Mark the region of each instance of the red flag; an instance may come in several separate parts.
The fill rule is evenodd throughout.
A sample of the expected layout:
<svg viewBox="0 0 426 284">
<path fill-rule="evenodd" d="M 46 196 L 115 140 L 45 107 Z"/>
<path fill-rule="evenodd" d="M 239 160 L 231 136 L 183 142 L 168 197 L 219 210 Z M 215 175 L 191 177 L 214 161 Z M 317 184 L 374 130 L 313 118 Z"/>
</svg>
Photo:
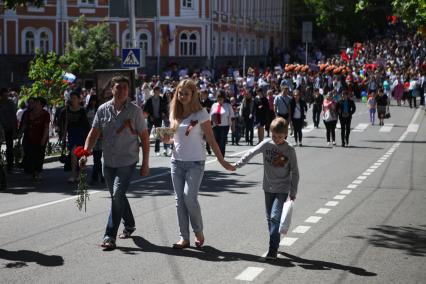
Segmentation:
<svg viewBox="0 0 426 284">
<path fill-rule="evenodd" d="M 358 54 L 359 51 L 357 47 L 354 48 L 353 59 L 355 60 L 357 58 Z"/>
<path fill-rule="evenodd" d="M 350 60 L 348 56 L 344 50 L 341 51 L 341 56 L 344 61 L 349 62 Z"/>
</svg>

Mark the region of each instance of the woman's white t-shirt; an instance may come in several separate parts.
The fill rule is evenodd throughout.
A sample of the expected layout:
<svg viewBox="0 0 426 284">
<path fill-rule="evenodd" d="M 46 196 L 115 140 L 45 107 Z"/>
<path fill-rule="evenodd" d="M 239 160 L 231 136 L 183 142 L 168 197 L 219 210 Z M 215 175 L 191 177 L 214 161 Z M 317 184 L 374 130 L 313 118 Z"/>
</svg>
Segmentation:
<svg viewBox="0 0 426 284">
<path fill-rule="evenodd" d="M 172 155 L 172 159 L 182 161 L 203 161 L 206 159 L 204 134 L 201 127 L 201 124 L 209 120 L 209 115 L 205 108 L 195 113 L 193 113 L 184 119 L 180 123 L 174 136 L 174 147 Z M 187 135 L 185 134 L 192 120 L 194 124 L 196 120 L 198 122 L 192 128 Z"/>
</svg>

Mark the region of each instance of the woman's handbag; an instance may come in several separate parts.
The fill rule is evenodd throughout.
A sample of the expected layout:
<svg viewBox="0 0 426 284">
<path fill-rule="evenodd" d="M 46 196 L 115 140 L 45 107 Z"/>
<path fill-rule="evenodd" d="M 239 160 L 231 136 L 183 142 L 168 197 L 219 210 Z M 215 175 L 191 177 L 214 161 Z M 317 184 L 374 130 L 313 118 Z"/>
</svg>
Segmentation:
<svg viewBox="0 0 426 284">
<path fill-rule="evenodd" d="M 290 227 L 291 220 L 292 216 L 293 208 L 294 201 L 293 201 L 289 199 L 284 203 L 283 208 L 280 223 L 279 229 L 279 233 L 284 235 L 287 234 Z"/>
</svg>

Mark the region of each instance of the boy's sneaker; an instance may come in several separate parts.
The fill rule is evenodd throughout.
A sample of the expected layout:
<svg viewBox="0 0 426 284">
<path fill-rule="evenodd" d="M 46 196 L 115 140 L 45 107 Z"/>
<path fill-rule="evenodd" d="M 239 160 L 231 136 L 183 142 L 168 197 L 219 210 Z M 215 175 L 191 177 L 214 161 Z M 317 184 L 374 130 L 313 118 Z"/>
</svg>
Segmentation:
<svg viewBox="0 0 426 284">
<path fill-rule="evenodd" d="M 265 257 L 266 260 L 277 260 L 277 251 L 269 250 L 266 256 Z"/>
</svg>

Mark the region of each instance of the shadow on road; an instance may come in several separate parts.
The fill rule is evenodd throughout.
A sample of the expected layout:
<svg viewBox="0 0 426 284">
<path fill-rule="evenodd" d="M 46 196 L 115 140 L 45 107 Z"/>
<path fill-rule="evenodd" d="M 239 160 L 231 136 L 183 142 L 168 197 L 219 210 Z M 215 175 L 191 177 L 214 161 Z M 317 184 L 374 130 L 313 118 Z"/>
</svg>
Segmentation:
<svg viewBox="0 0 426 284">
<path fill-rule="evenodd" d="M 333 270 L 331 269 L 346 271 L 356 275 L 363 276 L 377 276 L 377 273 L 369 272 L 362 268 L 350 266 L 343 265 L 331 262 L 322 261 L 318 260 L 314 260 L 304 259 L 287 253 L 281 252 L 282 255 L 287 257 L 292 263 L 296 263 L 301 267 L 305 269 L 314 270 Z"/>
<path fill-rule="evenodd" d="M 294 267 L 298 266 L 305 269 L 316 270 L 333 270 L 331 269 L 346 271 L 359 276 L 376 276 L 377 274 L 358 267 L 348 266 L 330 262 L 304 259 L 287 253 L 280 253 L 287 258 L 279 258 L 275 261 L 267 261 L 263 258 L 257 255 L 235 252 L 225 252 L 210 246 L 205 246 L 200 249 L 192 248 L 194 249 L 177 250 L 170 247 L 154 245 L 147 240 L 139 236 L 132 237 L 135 244 L 138 248 L 122 247 L 116 247 L 120 250 L 127 254 L 134 254 L 138 251 L 159 253 L 174 256 L 196 258 L 205 261 L 220 262 L 243 261 L 262 263 L 268 262 L 271 265 L 283 267 Z"/>
<path fill-rule="evenodd" d="M 64 264 L 64 260 L 61 256 L 53 255 L 46 255 L 38 252 L 26 250 L 14 251 L 8 251 L 0 248 L 0 259 L 6 259 L 4 260 L 15 261 L 5 265 L 5 268 L 20 268 L 26 266 L 28 262 L 33 262 L 43 266 L 51 267 L 56 266 L 61 266 Z"/>
<path fill-rule="evenodd" d="M 368 228 L 374 232 L 374 234 L 368 237 L 360 236 L 350 236 L 353 238 L 361 239 L 365 239 L 372 245 L 377 247 L 401 250 L 405 251 L 405 253 L 411 256 L 419 256 L 421 257 L 426 256 L 426 229 L 422 229 L 414 227 L 405 226 L 401 227 L 385 225 L 380 226 L 372 228 Z M 423 225 L 419 227 L 426 227 Z"/>
</svg>

